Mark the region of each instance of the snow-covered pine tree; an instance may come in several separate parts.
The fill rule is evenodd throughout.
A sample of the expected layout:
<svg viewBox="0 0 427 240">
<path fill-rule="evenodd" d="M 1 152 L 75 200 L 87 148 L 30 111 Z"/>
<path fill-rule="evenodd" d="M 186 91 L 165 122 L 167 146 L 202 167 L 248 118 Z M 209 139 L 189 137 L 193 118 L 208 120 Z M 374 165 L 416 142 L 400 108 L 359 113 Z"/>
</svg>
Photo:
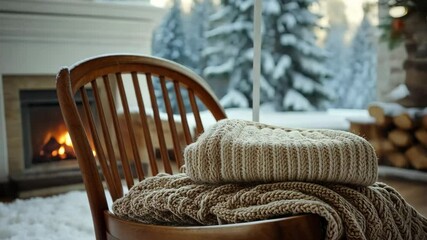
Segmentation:
<svg viewBox="0 0 427 240">
<path fill-rule="evenodd" d="M 223 0 L 218 10 L 210 18 L 210 29 L 206 34 L 208 46 L 204 51 L 206 58 L 207 66 L 204 70 L 204 76 L 210 82 L 226 79 L 230 80 L 228 93 L 222 98 L 221 103 L 226 107 L 250 107 L 252 104 L 252 70 L 253 48 L 253 12 L 254 0 Z M 261 102 L 270 101 L 274 94 L 274 89 L 266 80 L 262 73 L 261 84 Z"/>
<path fill-rule="evenodd" d="M 190 56 L 191 63 L 189 67 L 194 70 L 197 74 L 202 75 L 202 72 L 206 65 L 202 52 L 206 45 L 206 41 L 205 34 L 208 28 L 208 22 L 209 16 L 213 13 L 214 9 L 213 5 L 212 0 L 194 0 L 193 3 L 192 8 L 189 19 L 188 36 L 188 42 L 191 53 Z"/>
<path fill-rule="evenodd" d="M 190 51 L 186 41 L 185 35 L 183 30 L 183 26 L 181 8 L 181 0 L 174 0 L 173 4 L 169 12 L 165 17 L 159 27 L 155 30 L 153 34 L 152 47 L 152 54 L 159 57 L 168 59 L 181 64 L 185 65 L 189 63 L 189 57 Z"/>
<path fill-rule="evenodd" d="M 165 17 L 160 25 L 153 34 L 152 47 L 152 55 L 170 60 L 181 64 L 185 66 L 191 65 L 191 60 L 190 56 L 191 52 L 187 43 L 185 33 L 184 35 L 180 0 L 174 0 L 171 8 L 169 12 Z M 161 111 L 165 111 L 165 105 L 163 99 L 163 95 L 159 81 L 154 81 L 154 87 L 157 99 L 158 106 Z M 166 85 L 174 114 L 179 112 L 178 105 L 174 91 L 173 83 L 169 83 Z M 184 90 L 182 93 L 184 99 L 188 98 L 187 94 Z M 186 104 L 186 109 L 189 109 L 189 101 L 184 100 Z"/>
<path fill-rule="evenodd" d="M 376 57 L 376 46 L 375 29 L 372 25 L 368 16 L 369 12 L 369 7 L 365 6 L 364 9 L 364 17 L 352 41 L 351 48 L 351 52 L 350 65 L 351 73 L 347 87 L 346 97 L 343 101 L 345 108 L 352 108 L 365 109 L 371 102 L 376 100 L 376 68 L 377 64 Z"/>
<path fill-rule="evenodd" d="M 343 102 L 347 93 L 347 86 L 349 81 L 350 71 L 348 57 L 349 59 L 349 47 L 345 40 L 345 35 L 348 28 L 347 23 L 347 18 L 345 12 L 345 5 L 342 0 L 329 0 L 327 3 L 327 13 L 329 17 L 329 27 L 327 36 L 325 42 L 325 49 L 329 56 L 324 65 L 333 73 L 331 79 L 326 84 L 327 88 L 331 90 L 335 93 L 335 97 L 328 103 L 328 107 L 337 108 L 342 108 L 344 103 Z M 340 9 L 343 11 L 336 11 L 336 9 Z"/>
<path fill-rule="evenodd" d="M 263 0 L 264 17 L 261 80 L 261 103 L 274 101 L 275 109 L 280 111 L 289 110 L 312 110 L 320 108 L 331 94 L 323 84 L 330 73 L 323 64 L 327 53 L 316 45 L 316 38 L 313 31 L 317 24 L 319 17 L 307 8 L 317 0 Z M 208 66 L 204 72 L 207 78 L 230 78 L 230 91 L 223 99 L 222 103 L 227 106 L 242 107 L 252 106 L 252 72 L 253 44 L 252 40 L 253 26 L 253 0 L 223 0 L 219 11 L 211 17 L 212 30 L 207 33 L 209 46 L 205 51 L 209 57 Z"/>
<path fill-rule="evenodd" d="M 318 22 L 320 16 L 310 11 L 308 8 L 318 0 L 271 0 L 266 2 L 264 10 L 265 12 L 265 20 L 268 30 L 264 38 L 266 52 L 270 54 L 268 57 L 274 62 L 273 67 L 269 69 L 265 69 L 268 76 L 276 91 L 274 99 L 275 109 L 279 111 L 290 110 L 302 111 L 319 109 L 324 107 L 324 105 L 331 96 L 331 92 L 325 87 L 325 83 L 330 75 L 330 71 L 325 67 L 324 62 L 327 57 L 326 52 L 317 45 L 314 30 L 319 27 Z"/>
</svg>

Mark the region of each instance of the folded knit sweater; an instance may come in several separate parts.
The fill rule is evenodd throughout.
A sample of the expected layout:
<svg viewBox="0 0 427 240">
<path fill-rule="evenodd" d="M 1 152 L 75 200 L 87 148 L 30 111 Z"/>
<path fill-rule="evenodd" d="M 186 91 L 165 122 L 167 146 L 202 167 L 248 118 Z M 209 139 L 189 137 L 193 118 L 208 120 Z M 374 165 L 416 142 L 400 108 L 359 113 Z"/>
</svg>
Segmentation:
<svg viewBox="0 0 427 240">
<path fill-rule="evenodd" d="M 308 213 L 320 215 L 326 220 L 326 239 L 370 239 L 427 239 L 427 219 L 414 210 L 393 188 L 381 183 L 374 183 L 377 177 L 377 160 L 371 146 L 363 139 L 347 132 L 324 130 L 285 129 L 257 123 L 235 120 L 223 120 L 207 131 L 193 144 L 185 149 L 186 174 L 170 175 L 164 174 L 145 179 L 130 189 L 129 193 L 114 202 L 112 210 L 117 216 L 142 223 L 172 225 L 210 225 L 245 222 Z"/>
<path fill-rule="evenodd" d="M 373 184 L 377 178 L 377 158 L 373 148 L 365 139 L 348 132 L 332 130 L 290 129 L 262 124 L 248 121 L 225 119 L 208 129 L 192 144 L 185 149 L 184 156 L 186 167 L 186 172 L 191 179 L 197 182 L 213 183 L 248 182 L 269 182 L 292 181 L 319 182 L 329 182 L 367 186 Z"/>
</svg>

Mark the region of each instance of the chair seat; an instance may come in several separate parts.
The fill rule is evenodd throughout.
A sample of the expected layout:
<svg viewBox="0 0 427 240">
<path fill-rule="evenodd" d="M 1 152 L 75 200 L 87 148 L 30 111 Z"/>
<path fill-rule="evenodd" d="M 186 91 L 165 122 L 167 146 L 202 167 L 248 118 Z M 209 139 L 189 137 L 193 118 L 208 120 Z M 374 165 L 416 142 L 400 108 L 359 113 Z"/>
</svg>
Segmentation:
<svg viewBox="0 0 427 240">
<path fill-rule="evenodd" d="M 145 224 L 129 221 L 119 218 L 109 211 L 105 211 L 104 214 L 106 223 L 107 233 L 109 234 L 108 239 L 118 239 L 137 240 L 146 239 L 155 240 L 159 239 L 178 240 L 198 239 L 203 240 L 219 239 L 223 240 L 256 239 L 299 239 L 303 240 L 316 239 L 323 239 L 323 234 L 321 230 L 322 219 L 319 215 L 310 214 L 286 217 L 277 219 L 267 220 L 236 224 L 219 225 L 209 226 L 197 226 L 181 227 L 153 225 Z"/>
</svg>

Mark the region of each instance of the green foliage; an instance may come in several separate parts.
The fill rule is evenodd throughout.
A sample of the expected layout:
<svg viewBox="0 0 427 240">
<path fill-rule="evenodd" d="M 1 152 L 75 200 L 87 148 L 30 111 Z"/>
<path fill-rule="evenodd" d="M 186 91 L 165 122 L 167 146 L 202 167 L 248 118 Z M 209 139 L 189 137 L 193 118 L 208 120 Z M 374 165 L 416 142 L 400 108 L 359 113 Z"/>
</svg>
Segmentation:
<svg viewBox="0 0 427 240">
<path fill-rule="evenodd" d="M 391 50 L 397 47 L 403 43 L 403 37 L 402 33 L 394 32 L 392 28 L 392 24 L 393 18 L 389 16 L 387 18 L 383 19 L 382 18 L 382 23 L 378 26 L 381 31 L 380 41 L 385 42 L 389 43 L 388 44 L 389 49 Z"/>
</svg>

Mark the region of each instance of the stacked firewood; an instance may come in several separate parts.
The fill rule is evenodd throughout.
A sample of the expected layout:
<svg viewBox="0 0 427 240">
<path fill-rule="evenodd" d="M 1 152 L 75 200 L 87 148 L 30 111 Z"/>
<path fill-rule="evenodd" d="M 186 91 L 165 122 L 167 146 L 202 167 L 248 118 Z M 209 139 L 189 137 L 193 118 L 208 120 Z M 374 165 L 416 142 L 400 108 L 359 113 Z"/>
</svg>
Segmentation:
<svg viewBox="0 0 427 240">
<path fill-rule="evenodd" d="M 364 137 L 370 141 L 374 148 L 379 158 L 380 164 L 390 165 L 395 167 L 406 168 L 413 168 L 421 170 L 427 170 L 427 108 L 406 108 L 394 103 L 372 103 L 368 109 L 369 113 L 373 118 L 369 121 L 364 121 L 350 120 L 351 124 L 350 131 Z"/>
</svg>

